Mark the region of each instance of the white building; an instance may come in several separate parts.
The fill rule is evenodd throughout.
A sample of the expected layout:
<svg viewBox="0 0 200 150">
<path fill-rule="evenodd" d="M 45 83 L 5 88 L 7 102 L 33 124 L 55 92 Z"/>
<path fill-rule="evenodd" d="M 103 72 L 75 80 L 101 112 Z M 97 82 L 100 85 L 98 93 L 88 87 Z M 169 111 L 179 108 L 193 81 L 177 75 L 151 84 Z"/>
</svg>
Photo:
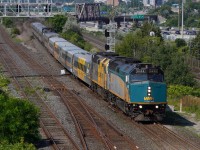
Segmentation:
<svg viewBox="0 0 200 150">
<path fill-rule="evenodd" d="M 108 1 L 106 0 L 94 0 L 95 3 L 102 3 L 100 2 L 105 3 Z"/>
<path fill-rule="evenodd" d="M 146 7 L 153 6 L 153 7 L 162 5 L 163 4 L 169 0 L 143 0 L 143 5 Z M 157 1 L 157 5 L 156 3 Z"/>
</svg>

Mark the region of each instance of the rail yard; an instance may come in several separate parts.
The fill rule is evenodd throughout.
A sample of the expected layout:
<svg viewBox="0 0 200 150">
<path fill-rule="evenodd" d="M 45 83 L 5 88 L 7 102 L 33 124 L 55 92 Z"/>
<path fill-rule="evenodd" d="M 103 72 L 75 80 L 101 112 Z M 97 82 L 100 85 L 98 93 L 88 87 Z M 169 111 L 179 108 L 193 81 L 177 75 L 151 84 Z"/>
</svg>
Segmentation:
<svg viewBox="0 0 200 150">
<path fill-rule="evenodd" d="M 84 84 L 74 77 L 68 72 L 64 75 L 60 75 L 60 72 L 63 68 L 36 39 L 33 39 L 32 44 L 29 48 L 27 48 L 19 44 L 15 44 L 2 27 L 1 26 L 0 49 L 0 61 L 3 66 L 7 76 L 11 78 L 18 92 L 17 96 L 26 98 L 32 102 L 40 108 L 41 112 L 40 122 L 41 126 L 41 133 L 45 142 L 41 142 L 38 148 L 55 149 L 136 149 L 147 149 L 152 150 L 159 149 L 169 149 L 194 150 L 199 149 L 200 145 L 197 141 L 191 141 L 185 137 L 180 136 L 176 134 L 162 125 L 158 124 L 138 124 L 117 110 L 113 111 L 108 103 L 102 100 L 102 98 L 94 93 Z M 26 92 L 26 88 L 35 89 L 32 94 Z M 30 28 L 28 22 L 24 28 Z M 31 33 L 26 33 L 30 35 L 31 37 Z"/>
</svg>

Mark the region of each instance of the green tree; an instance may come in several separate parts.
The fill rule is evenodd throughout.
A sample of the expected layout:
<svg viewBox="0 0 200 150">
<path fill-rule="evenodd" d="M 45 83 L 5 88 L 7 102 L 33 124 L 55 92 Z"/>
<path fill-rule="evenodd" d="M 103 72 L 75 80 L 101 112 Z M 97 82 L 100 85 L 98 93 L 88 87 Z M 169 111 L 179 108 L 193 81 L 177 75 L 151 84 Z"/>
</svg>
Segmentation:
<svg viewBox="0 0 200 150">
<path fill-rule="evenodd" d="M 12 22 L 11 18 L 5 18 L 7 17 L 3 18 L 3 25 L 5 25 L 5 27 L 9 28 L 13 26 L 13 20 Z"/>
<path fill-rule="evenodd" d="M 60 35 L 65 39 L 69 41 L 75 45 L 87 51 L 90 51 L 92 48 L 91 44 L 87 43 L 83 38 L 81 33 L 79 32 L 74 31 L 71 29 L 69 29 L 67 30 Z"/>
<path fill-rule="evenodd" d="M 53 17 L 48 19 L 48 21 L 47 21 L 54 30 L 59 33 L 62 32 L 63 28 L 63 26 L 64 26 L 67 19 L 67 17 L 63 15 L 56 15 Z"/>
<path fill-rule="evenodd" d="M 193 39 L 192 40 L 190 44 L 190 50 L 192 54 L 193 55 L 197 57 L 199 60 L 200 58 L 200 33 L 198 33 L 196 37 Z"/>
<path fill-rule="evenodd" d="M 19 29 L 15 27 L 16 28 L 12 28 L 11 33 L 17 35 L 21 34 L 20 33 L 20 30 Z"/>
<path fill-rule="evenodd" d="M 0 75 L 0 88 L 2 88 L 8 85 L 10 82 L 6 77 L 1 74 Z"/>
<path fill-rule="evenodd" d="M 18 98 L 12 98 L 8 97 L 5 93 L 1 92 L 0 97 L 0 134 L 1 140 L 5 140 L 9 142 L 10 143 L 14 143 L 19 142 L 22 137 L 27 142 L 34 142 L 34 141 L 39 139 L 39 134 L 38 130 L 39 126 L 39 113 L 38 109 L 34 106 L 29 101 L 17 99 Z"/>
<path fill-rule="evenodd" d="M 156 50 L 153 54 L 153 63 L 156 65 L 162 66 L 160 67 L 165 71 L 168 66 L 171 65 L 172 61 L 172 59 L 171 59 L 173 55 L 176 55 L 176 47 L 174 47 L 170 44 L 163 44 L 159 46 L 158 46 Z"/>
<path fill-rule="evenodd" d="M 161 5 L 163 6 L 156 8 L 154 11 L 153 9 L 148 13 L 151 14 L 157 14 L 163 16 L 163 17 L 168 19 L 169 18 L 170 18 L 172 14 L 174 14 L 171 9 L 171 6 L 167 5 Z"/>
<path fill-rule="evenodd" d="M 151 31 L 153 31 L 154 32 L 156 37 L 158 37 L 162 38 L 161 33 L 161 29 L 160 31 L 159 27 L 155 26 L 155 24 L 146 22 L 144 22 L 143 26 L 140 28 L 142 33 L 143 38 L 145 36 L 149 36 Z"/>
<path fill-rule="evenodd" d="M 187 86 L 193 86 L 195 85 L 195 81 L 193 75 L 192 76 L 191 72 L 188 67 L 184 62 L 184 58 L 180 55 L 182 54 L 177 54 L 171 57 L 173 57 L 172 59 L 172 63 L 168 66 L 167 67 L 165 72 L 166 76 L 165 80 L 166 80 L 167 83 L 171 84 L 175 84 Z"/>
<path fill-rule="evenodd" d="M 182 47 L 187 45 L 186 41 L 183 39 L 179 39 L 178 37 L 175 41 L 177 47 Z"/>
<path fill-rule="evenodd" d="M 21 142 L 16 142 L 18 143 L 11 144 L 6 141 L 1 141 L 0 144 L 0 150 L 36 150 L 35 146 L 33 144 L 25 143 L 24 142 L 23 138 L 19 141 Z"/>
</svg>

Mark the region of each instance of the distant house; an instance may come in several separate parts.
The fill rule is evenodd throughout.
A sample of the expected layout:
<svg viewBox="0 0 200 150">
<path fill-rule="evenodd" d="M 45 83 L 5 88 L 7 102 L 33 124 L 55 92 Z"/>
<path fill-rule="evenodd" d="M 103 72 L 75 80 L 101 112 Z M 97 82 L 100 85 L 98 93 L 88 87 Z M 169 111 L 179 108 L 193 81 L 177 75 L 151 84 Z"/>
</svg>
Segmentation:
<svg viewBox="0 0 200 150">
<path fill-rule="evenodd" d="M 177 8 L 179 8 L 179 4 L 172 4 L 172 7 Z"/>
<path fill-rule="evenodd" d="M 119 4 L 119 0 L 107 0 L 107 5 L 111 5 L 118 6 Z"/>
<path fill-rule="evenodd" d="M 95 3 L 106 3 L 108 1 L 106 0 L 94 0 Z"/>
<path fill-rule="evenodd" d="M 155 6 L 160 6 L 166 2 L 168 0 L 143 0 L 143 5 L 146 7 L 152 6 L 157 7 Z"/>
<path fill-rule="evenodd" d="M 95 3 L 104 3 L 108 5 L 112 5 L 117 6 L 119 5 L 119 0 L 94 0 Z"/>
</svg>

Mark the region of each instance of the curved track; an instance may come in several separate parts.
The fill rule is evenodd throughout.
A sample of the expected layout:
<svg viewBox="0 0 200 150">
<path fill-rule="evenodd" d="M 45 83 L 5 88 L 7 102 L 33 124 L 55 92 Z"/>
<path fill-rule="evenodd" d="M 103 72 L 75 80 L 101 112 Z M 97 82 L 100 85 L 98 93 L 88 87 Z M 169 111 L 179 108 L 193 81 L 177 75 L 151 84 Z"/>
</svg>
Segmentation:
<svg viewBox="0 0 200 150">
<path fill-rule="evenodd" d="M 140 124 L 134 123 L 134 125 L 141 129 L 145 134 L 149 136 L 157 145 L 159 147 L 163 150 L 195 150 L 199 150 L 199 145 L 194 144 L 190 142 L 182 137 L 179 136 L 172 131 L 167 128 L 164 126 L 160 124 L 155 123 L 153 124 Z"/>
<path fill-rule="evenodd" d="M 5 39 L 6 44 L 2 41 L 0 42 L 5 44 L 0 44 L 0 52 L 1 62 L 14 80 L 16 84 L 21 91 L 23 91 L 23 97 L 28 99 L 33 103 L 38 106 L 39 106 L 41 112 L 40 119 L 40 125 L 48 139 L 47 140 L 50 146 L 54 149 L 80 149 L 80 148 L 76 143 L 58 120 L 55 115 L 54 115 L 46 104 L 37 92 L 27 93 L 26 94 L 26 90 L 29 88 L 33 88 L 26 74 L 21 70 L 21 66 L 18 66 L 17 64 L 12 57 L 10 53 L 12 50 L 11 46 L 14 46 L 12 42 L 13 41 L 9 41 L 9 37 Z M 6 35 L 2 29 L 1 27 L 0 31 L 1 35 L 4 35 L 4 39 Z M 15 50 L 19 50 L 17 47 Z M 33 64 L 33 68 L 36 67 Z"/>
<path fill-rule="evenodd" d="M 25 80 L 25 77 L 29 74 L 28 76 L 37 76 L 42 77 L 44 82 L 48 83 L 49 87 L 61 97 L 70 110 L 72 116 L 73 116 L 76 127 L 79 134 L 80 139 L 83 149 L 94 149 L 95 146 L 101 149 L 137 149 L 134 143 L 124 135 L 117 129 L 116 129 L 111 125 L 104 119 L 97 114 L 89 107 L 82 103 L 81 99 L 73 92 L 69 90 L 61 83 L 56 80 L 53 75 L 51 75 L 48 71 L 35 61 L 27 54 L 23 48 L 19 46 L 12 43 L 10 39 L 1 28 L 1 35 L 3 35 L 5 39 L 5 42 L 9 44 L 10 48 L 29 66 L 34 73 L 30 74 L 27 71 L 26 74 L 13 74 L 12 77 L 20 77 Z M 53 143 L 59 143 L 62 145 L 68 145 L 69 141 L 56 141 L 59 139 L 63 139 L 63 134 L 60 134 L 60 130 L 55 127 L 53 127 L 57 130 L 50 129 L 48 130 L 48 126 L 55 123 L 57 121 L 52 121 L 52 119 L 44 119 L 48 122 L 44 123 L 41 123 L 42 127 L 44 124 L 44 131 L 49 130 L 46 135 L 51 139 L 52 139 Z M 71 149 L 80 149 L 72 139 L 71 144 L 75 147 Z M 20 85 L 22 87 L 29 84 L 27 82 Z M 41 117 L 41 120 L 45 117 L 50 115 L 45 114 L 45 115 Z M 9 58 L 9 60 L 3 62 L 11 62 L 12 58 Z M 17 62 L 13 62 L 8 68 L 15 64 Z M 43 114 L 47 112 L 47 110 L 42 110 Z M 34 98 L 40 100 L 39 97 L 34 96 Z M 40 103 L 35 103 L 43 108 Z M 6 55 L 7 56 L 11 55 L 8 52 Z M 52 134 L 48 134 L 51 130 Z M 54 137 L 53 135 L 57 133 Z M 18 68 L 19 66 L 14 67 Z M 27 97 L 30 98 L 32 97 Z"/>
</svg>

